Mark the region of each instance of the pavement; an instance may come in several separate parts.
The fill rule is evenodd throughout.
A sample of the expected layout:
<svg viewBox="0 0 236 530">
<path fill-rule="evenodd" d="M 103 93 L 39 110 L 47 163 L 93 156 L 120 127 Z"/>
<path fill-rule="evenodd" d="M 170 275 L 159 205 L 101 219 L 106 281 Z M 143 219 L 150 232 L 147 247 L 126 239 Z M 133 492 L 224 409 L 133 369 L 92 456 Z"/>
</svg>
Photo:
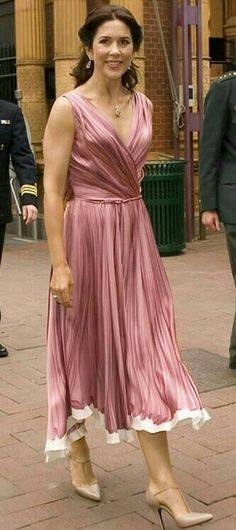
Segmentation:
<svg viewBox="0 0 236 530">
<path fill-rule="evenodd" d="M 2 263 L 0 286 L 2 321 L 0 329 L 0 342 L 9 347 L 10 356 L 0 360 L 0 530 L 26 529 L 39 530 L 146 530 L 159 528 L 157 521 L 149 508 L 145 505 L 144 496 L 147 480 L 146 467 L 136 438 L 132 444 L 106 445 L 104 433 L 94 427 L 92 418 L 88 422 L 89 440 L 94 467 L 102 489 L 102 501 L 98 504 L 80 498 L 72 488 L 67 462 L 62 460 L 48 464 L 44 464 L 44 448 L 46 424 L 46 349 L 45 338 L 49 263 L 46 241 L 33 242 L 18 240 L 8 235 Z M 192 509 L 213 512 L 214 520 L 205 527 L 211 530 L 236 530 L 236 371 L 228 369 L 228 344 L 235 307 L 235 291 L 230 271 L 223 234 L 208 235 L 206 241 L 193 241 L 181 255 L 163 258 L 173 292 L 178 340 L 183 356 L 200 388 L 202 401 L 213 419 L 198 432 L 193 431 L 190 424 L 181 424 L 170 433 L 169 438 L 171 456 L 177 479 Z M 166 530 L 172 530 L 176 528 L 172 518 L 165 516 Z"/>
</svg>

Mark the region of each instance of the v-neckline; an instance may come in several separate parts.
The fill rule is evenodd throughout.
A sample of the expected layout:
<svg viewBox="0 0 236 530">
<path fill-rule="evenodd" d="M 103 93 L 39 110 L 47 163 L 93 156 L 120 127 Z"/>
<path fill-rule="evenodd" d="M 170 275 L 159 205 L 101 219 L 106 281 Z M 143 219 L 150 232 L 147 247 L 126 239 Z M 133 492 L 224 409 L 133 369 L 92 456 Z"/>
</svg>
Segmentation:
<svg viewBox="0 0 236 530">
<path fill-rule="evenodd" d="M 94 111 L 98 116 L 102 118 L 105 123 L 109 126 L 116 135 L 117 139 L 121 142 L 126 149 L 128 149 L 131 142 L 133 138 L 133 133 L 135 121 L 136 109 L 136 93 L 137 92 L 133 91 L 132 96 L 132 115 L 130 129 L 130 133 L 128 137 L 127 141 L 124 140 L 116 128 L 109 119 L 109 118 L 104 115 L 89 99 L 89 98 L 85 96 L 78 91 L 74 91 L 75 94 L 80 96 Z"/>
</svg>

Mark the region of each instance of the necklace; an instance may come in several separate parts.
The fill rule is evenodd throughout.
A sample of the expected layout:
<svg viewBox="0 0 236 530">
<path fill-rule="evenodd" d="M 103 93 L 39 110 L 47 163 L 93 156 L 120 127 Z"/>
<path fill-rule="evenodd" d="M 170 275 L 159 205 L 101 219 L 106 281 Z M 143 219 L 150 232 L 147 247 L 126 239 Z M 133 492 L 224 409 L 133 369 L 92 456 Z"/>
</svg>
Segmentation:
<svg viewBox="0 0 236 530">
<path fill-rule="evenodd" d="M 129 103 L 131 99 L 132 95 L 132 92 L 130 92 L 127 100 L 116 104 L 115 106 L 114 104 L 113 111 L 114 115 L 116 118 L 120 118 L 123 113 L 124 109 Z M 120 95 L 120 97 L 122 97 L 128 95 L 128 90 L 124 90 Z M 95 98 L 95 101 L 99 101 L 100 98 L 97 96 L 91 98 L 92 102 Z M 84 96 L 88 99 L 90 98 L 88 96 Z M 98 107 L 99 109 L 99 104 Z"/>
<path fill-rule="evenodd" d="M 123 102 L 122 104 L 116 104 L 114 108 L 114 113 L 117 118 L 121 118 L 120 117 L 122 114 L 122 109 L 120 107 L 121 105 L 128 104 L 130 102 L 131 96 L 133 94 L 130 94 L 128 99 L 127 102 Z"/>
<path fill-rule="evenodd" d="M 115 116 L 118 118 L 121 116 L 122 112 L 119 105 L 117 105 L 119 104 L 115 105 L 114 112 Z"/>
</svg>

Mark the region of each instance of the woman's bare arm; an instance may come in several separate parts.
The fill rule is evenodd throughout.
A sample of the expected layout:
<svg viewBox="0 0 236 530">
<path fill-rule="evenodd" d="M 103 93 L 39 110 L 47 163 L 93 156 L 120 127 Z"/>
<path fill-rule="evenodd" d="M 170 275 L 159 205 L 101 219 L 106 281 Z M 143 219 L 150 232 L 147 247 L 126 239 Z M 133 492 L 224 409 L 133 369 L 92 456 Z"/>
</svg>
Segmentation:
<svg viewBox="0 0 236 530">
<path fill-rule="evenodd" d="M 65 253 L 63 240 L 64 194 L 68 168 L 74 136 L 74 126 L 72 109 L 69 101 L 65 98 L 61 96 L 55 103 L 52 109 L 46 128 L 44 138 L 44 160 L 45 164 L 44 177 L 44 208 L 45 224 L 53 273 L 50 286 L 53 293 L 57 295 L 60 302 L 67 306 L 71 306 L 72 287 L 73 283 L 70 270 L 68 266 Z"/>
</svg>

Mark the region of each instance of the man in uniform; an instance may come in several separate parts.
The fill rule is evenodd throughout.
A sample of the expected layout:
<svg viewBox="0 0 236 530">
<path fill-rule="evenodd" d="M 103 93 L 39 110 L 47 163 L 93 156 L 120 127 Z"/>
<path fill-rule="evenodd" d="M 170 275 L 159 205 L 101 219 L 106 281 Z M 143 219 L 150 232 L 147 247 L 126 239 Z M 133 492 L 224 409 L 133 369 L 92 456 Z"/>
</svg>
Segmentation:
<svg viewBox="0 0 236 530">
<path fill-rule="evenodd" d="M 18 179 L 20 183 L 21 206 L 23 219 L 27 225 L 37 218 L 37 194 L 36 171 L 34 158 L 28 142 L 25 124 L 22 112 L 17 105 L 0 99 L 0 264 L 1 262 L 6 226 L 6 224 L 12 221 L 11 200 L 9 169 L 10 155 Z M 9 354 L 4 346 L 0 345 L 0 357 L 5 357 Z"/>
<path fill-rule="evenodd" d="M 224 74 L 212 83 L 205 100 L 205 111 L 200 146 L 199 168 L 202 221 L 204 225 L 216 231 L 220 229 L 220 222 L 224 223 L 225 235 L 233 278 L 236 286 L 236 71 L 231 71 Z M 235 314 L 229 348 L 230 358 L 229 367 L 236 370 L 236 312 Z"/>
</svg>

